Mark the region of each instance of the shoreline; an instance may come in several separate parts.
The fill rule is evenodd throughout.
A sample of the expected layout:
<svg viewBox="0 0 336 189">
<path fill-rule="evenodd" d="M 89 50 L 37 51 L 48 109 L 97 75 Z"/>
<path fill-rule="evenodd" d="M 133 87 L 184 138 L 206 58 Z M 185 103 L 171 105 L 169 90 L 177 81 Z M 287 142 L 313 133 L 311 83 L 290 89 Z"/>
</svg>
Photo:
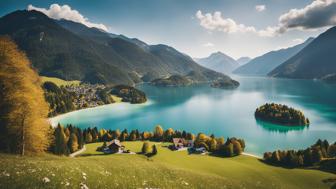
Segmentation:
<svg viewBox="0 0 336 189">
<path fill-rule="evenodd" d="M 152 104 L 152 101 L 148 100 L 144 103 L 138 104 L 132 104 L 128 102 L 117 102 L 109 104 L 100 105 L 95 107 L 91 107 L 75 110 L 61 114 L 57 115 L 56 116 L 47 118 L 47 120 L 52 127 L 56 127 L 58 123 L 59 122 L 55 122 L 55 120 L 58 120 L 70 114 L 71 114 L 82 111 L 93 109 L 100 108 L 108 106 L 122 105 L 126 104 L 135 105 L 148 105 Z"/>
<path fill-rule="evenodd" d="M 100 107 L 108 106 L 109 105 L 123 103 L 121 102 L 118 102 L 114 103 L 101 105 L 94 107 L 90 107 L 81 109 L 75 110 L 68 112 L 56 115 L 57 116 L 47 118 L 48 120 L 48 121 L 52 127 L 54 127 L 58 124 L 53 124 L 53 120 L 56 119 L 60 118 L 72 113 L 81 111 L 85 110 L 92 109 Z"/>
</svg>

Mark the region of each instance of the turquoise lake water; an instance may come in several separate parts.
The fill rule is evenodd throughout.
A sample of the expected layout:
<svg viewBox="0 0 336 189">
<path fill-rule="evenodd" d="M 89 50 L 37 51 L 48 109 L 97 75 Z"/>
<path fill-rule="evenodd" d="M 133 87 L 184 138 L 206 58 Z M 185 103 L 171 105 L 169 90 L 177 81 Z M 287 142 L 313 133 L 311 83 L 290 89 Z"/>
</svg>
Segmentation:
<svg viewBox="0 0 336 189">
<path fill-rule="evenodd" d="M 149 100 L 146 104 L 134 105 L 123 103 L 109 105 L 68 113 L 53 119 L 52 123 L 71 124 L 84 128 L 97 126 L 98 128 L 113 129 L 138 129 L 142 131 L 151 131 L 157 123 L 161 125 L 166 129 L 170 128 L 192 132 L 196 134 L 200 132 L 217 136 L 244 138 L 247 146 L 245 151 L 257 155 L 261 155 L 266 151 L 273 151 L 277 149 L 296 149 L 305 148 L 316 142 L 319 138 L 326 139 L 330 142 L 336 142 L 336 85 L 325 84 L 319 81 L 279 79 L 251 77 L 233 77 L 241 83 L 238 89 L 230 90 L 217 89 L 204 85 L 185 87 L 158 87 L 147 85 L 136 86 L 146 92 Z M 309 127 L 289 128 L 256 121 L 254 117 L 255 108 L 267 102 L 283 103 L 303 111 L 305 115 L 309 118 L 311 123 Z"/>
</svg>

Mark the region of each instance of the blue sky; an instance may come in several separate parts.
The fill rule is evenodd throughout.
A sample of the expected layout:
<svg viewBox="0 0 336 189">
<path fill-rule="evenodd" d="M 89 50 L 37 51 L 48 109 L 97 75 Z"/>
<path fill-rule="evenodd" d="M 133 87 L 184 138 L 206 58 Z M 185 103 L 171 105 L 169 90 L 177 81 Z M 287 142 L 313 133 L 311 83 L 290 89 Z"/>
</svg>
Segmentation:
<svg viewBox="0 0 336 189">
<path fill-rule="evenodd" d="M 254 57 L 275 49 L 295 45 L 312 36 L 314 37 L 333 25 L 334 20 L 327 23 L 315 23 L 317 19 L 313 18 L 314 23 L 306 20 L 301 21 L 303 17 L 293 18 L 293 14 L 289 15 L 279 23 L 280 16 L 285 14 L 295 8 L 302 11 L 309 16 L 310 11 L 315 15 L 322 15 L 325 21 L 325 16 L 335 16 L 336 14 L 336 7 L 333 6 L 334 0 L 318 0 L 321 1 L 331 1 L 329 4 L 315 5 L 313 0 L 245 0 L 133 0 L 118 0 L 56 1 L 46 0 L 40 1 L 30 0 L 12 1 L 2 0 L 0 3 L 0 14 L 1 16 L 18 9 L 26 9 L 29 4 L 35 7 L 49 9 L 51 4 L 65 5 L 69 5 L 72 10 L 76 10 L 85 17 L 92 23 L 97 23 L 104 24 L 110 32 L 138 38 L 150 44 L 156 44 L 161 43 L 169 45 L 193 57 L 203 57 L 208 56 L 211 52 L 221 51 L 235 58 L 246 56 Z M 272 30 L 267 31 L 267 36 L 262 35 L 266 30 L 267 27 L 272 27 Z M 328 15 L 321 10 L 321 6 L 329 11 Z M 257 5 L 263 6 L 259 10 L 255 9 Z M 305 9 L 309 4 L 312 9 Z M 285 28 L 286 31 L 277 32 Z M 221 13 L 219 17 L 216 11 Z"/>
</svg>

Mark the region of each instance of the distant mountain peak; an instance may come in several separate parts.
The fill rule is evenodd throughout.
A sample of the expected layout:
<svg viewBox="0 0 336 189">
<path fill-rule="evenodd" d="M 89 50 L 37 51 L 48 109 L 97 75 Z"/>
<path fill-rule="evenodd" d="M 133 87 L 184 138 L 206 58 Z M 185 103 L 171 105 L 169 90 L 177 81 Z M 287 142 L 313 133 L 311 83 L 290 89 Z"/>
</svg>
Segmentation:
<svg viewBox="0 0 336 189">
<path fill-rule="evenodd" d="M 197 62 L 201 65 L 208 68 L 219 72 L 228 74 L 232 72 L 231 71 L 238 67 L 239 65 L 233 58 L 220 51 L 218 51 L 209 55 L 208 57 L 196 59 L 194 60 Z"/>
</svg>

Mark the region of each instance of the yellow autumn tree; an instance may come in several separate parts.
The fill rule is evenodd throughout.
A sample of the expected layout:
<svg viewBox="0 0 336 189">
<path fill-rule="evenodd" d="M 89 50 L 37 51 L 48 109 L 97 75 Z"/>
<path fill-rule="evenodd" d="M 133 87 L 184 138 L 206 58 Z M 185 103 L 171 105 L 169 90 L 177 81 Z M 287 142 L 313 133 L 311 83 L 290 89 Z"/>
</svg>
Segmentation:
<svg viewBox="0 0 336 189">
<path fill-rule="evenodd" d="M 50 143 L 48 121 L 47 123 L 48 106 L 45 101 L 40 79 L 37 73 L 32 69 L 29 61 L 25 54 L 19 50 L 15 44 L 7 37 L 0 37 L 0 94 L 1 99 L 0 102 L 0 119 L 1 135 L 0 139 L 2 144 L 0 147 L 7 151 L 17 153 L 24 155 L 27 153 L 39 153 L 45 151 Z"/>
</svg>

